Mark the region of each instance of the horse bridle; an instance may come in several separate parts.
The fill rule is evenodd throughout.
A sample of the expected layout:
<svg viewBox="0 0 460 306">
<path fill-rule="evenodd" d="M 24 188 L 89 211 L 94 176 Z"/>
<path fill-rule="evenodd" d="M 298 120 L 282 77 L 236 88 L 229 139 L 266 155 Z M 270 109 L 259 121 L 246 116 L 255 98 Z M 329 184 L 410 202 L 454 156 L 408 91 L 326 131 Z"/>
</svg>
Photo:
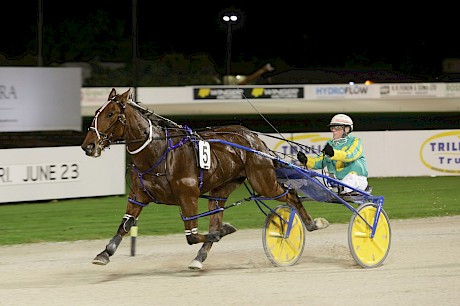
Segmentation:
<svg viewBox="0 0 460 306">
<path fill-rule="evenodd" d="M 124 127 L 126 123 L 126 118 L 124 113 L 125 107 L 124 105 L 121 105 L 115 101 L 115 96 L 104 103 L 104 105 L 97 111 L 93 120 L 93 126 L 89 127 L 89 130 L 95 131 L 100 146 L 103 148 L 109 147 L 112 142 L 111 138 L 115 135 L 113 134 L 117 127 L 121 123 Z M 110 125 L 105 132 L 99 131 L 98 126 L 98 117 L 104 109 L 110 102 L 114 102 L 116 104 L 120 107 L 120 113 L 118 116 L 117 120 Z M 107 146 L 103 145 L 107 142 Z M 111 132 L 109 135 L 109 130 Z"/>
<path fill-rule="evenodd" d="M 125 104 L 120 105 L 116 100 L 115 102 L 116 95 L 110 99 L 97 111 L 95 116 L 93 122 L 94 127 L 89 128 L 94 131 L 98 137 L 99 145 L 103 147 L 103 148 L 108 147 L 112 143 L 111 138 L 113 137 L 113 133 L 120 122 L 124 127 L 126 124 L 126 118 L 124 112 L 126 108 Z M 120 108 L 120 113 L 118 116 L 117 120 L 113 123 L 107 128 L 106 132 L 100 132 L 97 127 L 97 120 L 99 115 L 103 110 L 110 102 L 116 103 Z M 153 141 L 153 125 L 150 119 L 146 118 L 149 124 L 149 134 L 147 140 L 140 147 L 133 151 L 131 151 L 126 147 L 127 152 L 132 155 L 136 154 L 140 152 L 149 144 Z M 109 136 L 108 132 L 112 129 L 112 133 Z M 126 103 L 135 103 L 130 100 Z M 107 146 L 104 146 L 104 142 L 108 144 Z"/>
</svg>

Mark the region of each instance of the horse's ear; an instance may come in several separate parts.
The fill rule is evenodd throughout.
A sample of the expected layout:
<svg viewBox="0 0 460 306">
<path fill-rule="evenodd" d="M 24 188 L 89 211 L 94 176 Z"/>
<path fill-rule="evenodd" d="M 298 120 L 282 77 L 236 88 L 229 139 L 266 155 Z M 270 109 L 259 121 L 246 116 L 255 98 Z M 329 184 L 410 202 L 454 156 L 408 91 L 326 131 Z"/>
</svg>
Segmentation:
<svg viewBox="0 0 460 306">
<path fill-rule="evenodd" d="M 116 97 L 116 92 L 115 88 L 112 88 L 112 89 L 109 95 L 108 100 L 111 100 L 115 95 Z"/>
<path fill-rule="evenodd" d="M 131 95 L 131 89 L 128 89 L 127 91 L 122 94 L 121 93 L 120 100 L 121 101 L 126 102 L 130 99 Z"/>
<path fill-rule="evenodd" d="M 134 92 L 133 88 L 131 88 L 127 91 L 129 91 L 128 98 L 130 101 L 134 101 Z"/>
</svg>

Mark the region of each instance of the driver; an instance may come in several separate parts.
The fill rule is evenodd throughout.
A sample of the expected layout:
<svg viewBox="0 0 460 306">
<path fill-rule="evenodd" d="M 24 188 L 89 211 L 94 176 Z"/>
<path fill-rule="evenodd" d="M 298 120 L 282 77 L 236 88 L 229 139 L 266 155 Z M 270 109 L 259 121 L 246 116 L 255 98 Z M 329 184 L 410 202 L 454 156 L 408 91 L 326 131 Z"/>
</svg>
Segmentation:
<svg viewBox="0 0 460 306">
<path fill-rule="evenodd" d="M 332 175 L 343 183 L 351 187 L 365 191 L 368 186 L 368 172 L 361 139 L 350 134 L 353 130 L 353 121 L 347 114 L 337 114 L 330 120 L 329 128 L 333 135 L 332 139 L 327 141 L 323 150 L 323 154 L 317 157 L 312 157 L 308 158 L 303 152 L 299 151 L 297 157 L 300 163 L 311 169 L 322 169 L 326 167 L 330 175 Z M 338 190 L 342 194 L 347 194 L 352 193 L 352 189 L 343 186 L 343 190 Z"/>
</svg>

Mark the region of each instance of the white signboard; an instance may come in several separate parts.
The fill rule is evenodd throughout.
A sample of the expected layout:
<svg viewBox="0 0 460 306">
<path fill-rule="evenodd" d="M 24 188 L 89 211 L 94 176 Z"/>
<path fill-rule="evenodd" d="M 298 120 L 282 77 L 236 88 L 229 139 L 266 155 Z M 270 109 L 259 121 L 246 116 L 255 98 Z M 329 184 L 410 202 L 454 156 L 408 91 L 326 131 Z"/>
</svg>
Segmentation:
<svg viewBox="0 0 460 306">
<path fill-rule="evenodd" d="M 388 84 L 380 85 L 380 94 L 382 98 L 421 98 L 442 97 L 446 96 L 446 89 L 444 84 L 431 83 L 404 83 L 402 84 Z"/>
<path fill-rule="evenodd" d="M 21 67 L 7 68 L 1 67 L 0 72 L 0 132 L 42 131 L 59 130 L 70 130 L 81 131 L 82 127 L 80 94 L 81 84 L 81 68 L 38 68 Z"/>
<path fill-rule="evenodd" d="M 145 107 L 162 115 L 180 115 L 207 114 L 211 115 L 226 114 L 256 114 L 257 112 L 266 114 L 295 113 L 299 114 L 312 113 L 336 113 L 338 109 L 345 113 L 357 112 L 459 112 L 460 105 L 460 83 L 430 83 L 410 84 L 372 84 L 368 85 L 360 84 L 303 85 L 251 86 L 219 86 L 197 87 L 193 86 L 155 87 L 140 87 L 136 89 L 136 101 L 141 103 Z M 101 87 L 97 88 L 81 88 L 81 96 L 82 116 L 94 116 L 96 110 L 105 103 L 113 87 Z M 116 88 L 117 93 L 124 93 L 128 88 Z"/>
<path fill-rule="evenodd" d="M 361 84 L 352 85 L 338 84 L 333 84 L 329 85 L 311 85 L 305 86 L 305 93 L 306 99 L 352 99 L 357 100 L 361 99 L 378 98 L 379 96 L 378 89 L 376 86 L 372 86 Z"/>
<path fill-rule="evenodd" d="M 85 106 L 98 108 L 102 106 L 107 100 L 110 94 L 113 87 L 93 87 L 89 88 L 81 88 L 81 103 L 82 107 Z M 131 88 L 128 87 L 116 87 L 115 89 L 118 94 L 122 94 Z M 94 116 L 94 113 L 90 114 Z"/>
<path fill-rule="evenodd" d="M 125 157 L 125 145 L 113 145 L 100 156 L 96 158 L 86 156 L 80 146 L 58 147 L 11 149 L 0 150 L 0 203 L 61 199 L 72 198 L 115 195 L 124 195 L 126 190 L 125 177 L 126 162 Z"/>
</svg>

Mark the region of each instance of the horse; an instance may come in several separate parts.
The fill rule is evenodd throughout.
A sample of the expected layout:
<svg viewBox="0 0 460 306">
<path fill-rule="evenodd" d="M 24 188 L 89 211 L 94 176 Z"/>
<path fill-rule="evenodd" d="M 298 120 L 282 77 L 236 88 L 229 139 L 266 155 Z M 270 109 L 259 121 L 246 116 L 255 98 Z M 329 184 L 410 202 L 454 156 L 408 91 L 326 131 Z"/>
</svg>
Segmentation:
<svg viewBox="0 0 460 306">
<path fill-rule="evenodd" d="M 238 230 L 229 223 L 223 223 L 223 208 L 229 195 L 247 180 L 254 191 L 261 195 L 286 203 L 295 208 L 309 232 L 324 228 L 330 224 L 323 218 L 313 219 L 304 207 L 296 191 L 277 181 L 275 170 L 276 160 L 269 157 L 274 155 L 257 133 L 241 125 L 231 125 L 206 128 L 200 133 L 149 110 L 133 100 L 133 90 L 130 89 L 119 95 L 113 87 L 106 102 L 97 110 L 81 146 L 87 156 L 98 158 L 112 143 L 121 142 L 125 143 L 127 152 L 132 156 L 129 164 L 131 184 L 125 213 L 116 233 L 110 240 L 103 251 L 94 258 L 92 264 L 107 265 L 125 236 L 136 223 L 143 208 L 152 202 L 159 204 L 179 206 L 184 224 L 186 240 L 189 245 L 203 243 L 196 256 L 189 265 L 189 269 L 201 270 L 214 242 Z M 198 203 L 200 197 L 208 198 L 209 219 L 208 234 L 201 234 L 198 230 Z"/>
</svg>

